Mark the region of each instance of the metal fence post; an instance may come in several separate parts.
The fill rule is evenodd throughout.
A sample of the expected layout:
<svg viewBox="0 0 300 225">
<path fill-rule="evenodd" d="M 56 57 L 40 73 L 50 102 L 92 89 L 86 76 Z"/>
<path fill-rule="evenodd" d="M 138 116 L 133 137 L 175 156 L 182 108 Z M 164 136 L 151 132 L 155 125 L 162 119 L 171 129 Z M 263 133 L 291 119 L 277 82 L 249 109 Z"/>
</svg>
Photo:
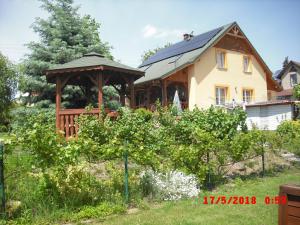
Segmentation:
<svg viewBox="0 0 300 225">
<path fill-rule="evenodd" d="M 2 215 L 5 215 L 5 194 L 4 177 L 4 146 L 1 142 L 0 144 L 0 187 L 1 203 L 1 211 Z"/>
<path fill-rule="evenodd" d="M 128 203 L 129 199 L 128 183 L 128 155 L 127 150 L 124 155 L 124 166 L 125 172 L 124 177 L 125 193 L 125 202 Z"/>
</svg>

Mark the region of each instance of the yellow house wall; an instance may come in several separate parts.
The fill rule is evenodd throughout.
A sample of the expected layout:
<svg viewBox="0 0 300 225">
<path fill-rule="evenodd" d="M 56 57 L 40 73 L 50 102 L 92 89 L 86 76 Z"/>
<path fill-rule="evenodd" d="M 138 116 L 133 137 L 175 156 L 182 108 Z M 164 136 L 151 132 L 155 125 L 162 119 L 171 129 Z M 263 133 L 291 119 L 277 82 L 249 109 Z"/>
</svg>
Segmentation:
<svg viewBox="0 0 300 225">
<path fill-rule="evenodd" d="M 233 98 L 237 103 L 242 103 L 242 89 L 245 88 L 254 90 L 254 102 L 268 101 L 266 75 L 261 67 L 255 58 L 251 56 L 252 68 L 252 73 L 248 74 L 243 72 L 243 54 L 235 51 L 226 50 L 227 64 L 227 69 L 223 70 L 217 68 L 216 59 L 216 48 L 212 47 L 203 54 L 199 59 L 199 60 L 189 67 L 188 71 L 189 93 L 189 109 L 192 109 L 195 105 L 201 108 L 207 108 L 215 104 L 215 86 L 224 86 L 228 87 L 229 93 L 228 103 L 232 102 Z"/>
</svg>

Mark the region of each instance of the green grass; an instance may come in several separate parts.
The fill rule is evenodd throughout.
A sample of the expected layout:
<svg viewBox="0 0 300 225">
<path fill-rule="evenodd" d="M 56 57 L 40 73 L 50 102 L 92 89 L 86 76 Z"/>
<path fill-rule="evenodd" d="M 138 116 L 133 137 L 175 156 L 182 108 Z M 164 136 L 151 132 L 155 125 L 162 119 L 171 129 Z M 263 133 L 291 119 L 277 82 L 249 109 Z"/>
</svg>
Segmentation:
<svg viewBox="0 0 300 225">
<path fill-rule="evenodd" d="M 111 218 L 100 224 L 111 225 L 158 225 L 162 224 L 167 225 L 197 225 L 202 224 L 209 225 L 222 224 L 231 225 L 235 224 L 252 225 L 270 225 L 277 224 L 278 210 L 278 205 L 266 205 L 264 202 L 265 195 L 274 196 L 278 195 L 279 185 L 287 183 L 300 183 L 300 169 L 294 168 L 271 177 L 261 178 L 256 178 L 245 181 L 238 180 L 233 187 L 223 186 L 219 188 L 219 190 L 213 193 L 206 193 L 207 196 L 217 196 L 221 195 L 230 196 L 256 196 L 257 200 L 257 204 L 253 205 L 210 205 L 196 204 L 194 200 L 189 200 L 174 202 L 167 202 L 146 211 L 141 211 L 136 214 L 117 216 Z M 200 197 L 201 202 L 203 199 L 203 193 Z"/>
</svg>

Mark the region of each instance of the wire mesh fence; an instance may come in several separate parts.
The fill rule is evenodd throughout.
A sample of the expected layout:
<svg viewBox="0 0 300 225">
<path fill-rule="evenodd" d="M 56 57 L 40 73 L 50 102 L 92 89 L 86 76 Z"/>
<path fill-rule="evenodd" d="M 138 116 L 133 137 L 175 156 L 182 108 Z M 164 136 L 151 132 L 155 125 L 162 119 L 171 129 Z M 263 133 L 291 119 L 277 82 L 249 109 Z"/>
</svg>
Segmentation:
<svg viewBox="0 0 300 225">
<path fill-rule="evenodd" d="M 1 208 L 1 212 L 3 217 L 8 216 L 13 216 L 12 214 L 18 213 L 18 210 L 21 206 L 22 202 L 26 202 L 26 197 L 30 196 L 31 185 L 35 185 L 31 181 L 29 174 L 32 168 L 31 162 L 32 158 L 29 154 L 23 151 L 19 148 L 9 149 L 1 143 L 0 146 L 0 176 Z"/>
</svg>

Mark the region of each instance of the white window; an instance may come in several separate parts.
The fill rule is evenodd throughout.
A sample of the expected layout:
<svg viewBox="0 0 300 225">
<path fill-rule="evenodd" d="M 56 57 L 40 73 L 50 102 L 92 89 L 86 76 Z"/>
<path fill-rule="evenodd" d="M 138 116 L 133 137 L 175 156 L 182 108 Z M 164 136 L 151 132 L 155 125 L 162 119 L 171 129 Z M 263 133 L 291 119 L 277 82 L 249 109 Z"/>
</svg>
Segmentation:
<svg viewBox="0 0 300 225">
<path fill-rule="evenodd" d="M 251 103 L 253 100 L 253 90 L 251 89 L 243 89 L 243 102 L 247 103 Z"/>
<path fill-rule="evenodd" d="M 297 83 L 297 74 L 296 73 L 292 73 L 291 75 L 290 73 L 290 83 L 292 87 L 296 85 L 297 85 L 298 81 Z"/>
<path fill-rule="evenodd" d="M 217 50 L 216 57 L 217 65 L 219 69 L 226 69 L 227 65 L 226 67 L 226 52 L 224 51 Z"/>
<path fill-rule="evenodd" d="M 216 105 L 225 105 L 226 100 L 227 96 L 228 92 L 227 94 L 227 87 L 216 87 Z"/>
<path fill-rule="evenodd" d="M 244 56 L 243 59 L 243 68 L 244 72 L 249 73 L 251 73 L 251 61 L 250 56 Z"/>
</svg>

